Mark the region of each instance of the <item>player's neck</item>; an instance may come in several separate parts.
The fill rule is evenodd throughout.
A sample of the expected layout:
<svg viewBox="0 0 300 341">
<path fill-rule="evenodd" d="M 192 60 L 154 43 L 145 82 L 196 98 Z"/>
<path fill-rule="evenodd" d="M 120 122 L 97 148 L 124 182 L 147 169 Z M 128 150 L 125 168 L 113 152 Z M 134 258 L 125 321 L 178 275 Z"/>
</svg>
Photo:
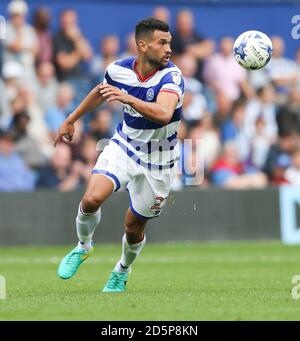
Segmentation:
<svg viewBox="0 0 300 341">
<path fill-rule="evenodd" d="M 148 62 L 146 62 L 141 58 L 138 57 L 135 62 L 134 69 L 135 67 L 135 70 L 142 79 L 146 79 L 147 78 L 158 70 L 158 66 L 154 66 Z"/>
</svg>

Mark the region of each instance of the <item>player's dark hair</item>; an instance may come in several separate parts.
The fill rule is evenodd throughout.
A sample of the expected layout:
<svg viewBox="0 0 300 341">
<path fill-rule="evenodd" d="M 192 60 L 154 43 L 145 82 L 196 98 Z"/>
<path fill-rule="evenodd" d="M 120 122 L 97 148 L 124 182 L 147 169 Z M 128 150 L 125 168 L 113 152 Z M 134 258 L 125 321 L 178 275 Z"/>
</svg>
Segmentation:
<svg viewBox="0 0 300 341">
<path fill-rule="evenodd" d="M 147 35 L 151 34 L 156 30 L 165 32 L 169 32 L 170 31 L 169 26 L 168 24 L 160 20 L 153 18 L 146 18 L 138 23 L 136 26 L 135 31 L 135 39 L 137 40 L 143 35 Z"/>
</svg>

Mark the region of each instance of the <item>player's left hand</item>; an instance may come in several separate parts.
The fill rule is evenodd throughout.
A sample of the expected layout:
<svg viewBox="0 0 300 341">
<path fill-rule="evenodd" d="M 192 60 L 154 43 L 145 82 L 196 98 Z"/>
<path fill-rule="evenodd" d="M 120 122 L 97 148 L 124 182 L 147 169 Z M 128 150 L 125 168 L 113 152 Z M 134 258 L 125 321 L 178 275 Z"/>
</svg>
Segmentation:
<svg viewBox="0 0 300 341">
<path fill-rule="evenodd" d="M 71 143 L 73 139 L 73 137 L 75 130 L 74 123 L 72 123 L 67 120 L 65 120 L 61 125 L 59 128 L 58 133 L 54 140 L 54 148 L 60 142 L 64 141 L 68 143 Z"/>
<path fill-rule="evenodd" d="M 105 100 L 107 102 L 111 102 L 117 100 L 123 103 L 124 104 L 128 104 L 130 95 L 129 95 L 118 88 L 108 84 L 102 84 L 100 85 L 99 86 L 99 91 L 102 96 Z"/>
</svg>

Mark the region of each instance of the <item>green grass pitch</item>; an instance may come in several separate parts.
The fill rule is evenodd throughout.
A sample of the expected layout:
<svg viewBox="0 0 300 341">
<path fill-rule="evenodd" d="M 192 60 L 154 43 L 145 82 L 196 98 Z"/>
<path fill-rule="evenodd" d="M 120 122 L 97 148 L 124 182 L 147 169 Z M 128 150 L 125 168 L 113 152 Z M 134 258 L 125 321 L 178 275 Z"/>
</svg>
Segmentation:
<svg viewBox="0 0 300 341">
<path fill-rule="evenodd" d="M 119 294 L 103 294 L 101 290 L 120 253 L 120 245 L 96 245 L 94 255 L 84 263 L 75 277 L 65 281 L 58 278 L 56 273 L 59 261 L 64 254 L 69 251 L 71 247 L 36 247 L 0 248 L 0 274 L 6 278 L 7 298 L 0 300 L 0 320 L 183 320 L 300 320 L 300 300 L 292 299 L 292 277 L 300 274 L 300 246 L 284 246 L 277 242 L 237 242 L 235 243 L 193 243 L 147 244 L 135 265 L 129 279 L 127 292 Z"/>
</svg>

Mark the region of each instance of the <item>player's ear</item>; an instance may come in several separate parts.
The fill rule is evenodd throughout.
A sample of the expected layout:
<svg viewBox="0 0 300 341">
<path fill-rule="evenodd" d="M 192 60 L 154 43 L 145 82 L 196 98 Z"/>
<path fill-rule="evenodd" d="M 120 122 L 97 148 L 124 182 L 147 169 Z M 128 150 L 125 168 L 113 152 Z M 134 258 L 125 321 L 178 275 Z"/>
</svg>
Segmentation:
<svg viewBox="0 0 300 341">
<path fill-rule="evenodd" d="M 146 52 L 147 48 L 147 45 L 145 40 L 140 39 L 139 41 L 138 39 L 137 45 L 138 49 L 142 52 Z"/>
</svg>

